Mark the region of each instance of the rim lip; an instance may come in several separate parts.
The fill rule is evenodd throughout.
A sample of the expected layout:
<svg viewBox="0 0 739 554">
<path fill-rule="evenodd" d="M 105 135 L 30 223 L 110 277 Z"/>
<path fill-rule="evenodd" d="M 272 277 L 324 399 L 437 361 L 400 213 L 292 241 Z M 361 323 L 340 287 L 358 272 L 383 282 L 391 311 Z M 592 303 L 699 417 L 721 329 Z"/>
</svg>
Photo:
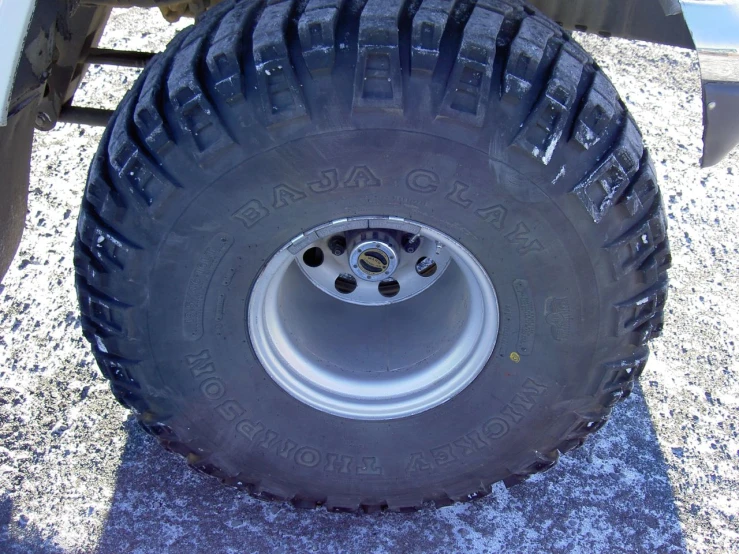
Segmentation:
<svg viewBox="0 0 739 554">
<path fill-rule="evenodd" d="M 389 390 L 393 380 L 358 379 L 354 373 L 344 376 L 348 384 L 344 391 L 331 388 L 336 371 L 309 366 L 289 340 L 276 310 L 282 280 L 297 256 L 296 243 L 302 243 L 304 249 L 307 237 L 335 226 L 345 228 L 372 220 L 388 220 L 387 216 L 359 216 L 321 225 L 300 235 L 277 251 L 266 264 L 256 279 L 249 298 L 247 317 L 249 336 L 254 352 L 269 376 L 284 390 L 302 403 L 329 414 L 350 419 L 367 420 L 388 420 L 406 417 L 427 411 L 452 399 L 474 381 L 490 359 L 497 341 L 499 325 L 499 307 L 495 289 L 487 273 L 475 257 L 462 245 L 447 235 L 427 225 L 415 221 L 392 218 L 394 224 L 409 224 L 421 229 L 424 236 L 438 240 L 452 251 L 452 257 L 460 269 L 470 295 L 470 306 L 464 324 L 465 329 L 442 357 L 408 383 L 404 390 Z M 437 368 L 448 357 L 454 362 L 451 368 Z M 319 294 L 328 294 L 317 287 Z M 384 309 L 369 306 L 364 309 Z"/>
</svg>

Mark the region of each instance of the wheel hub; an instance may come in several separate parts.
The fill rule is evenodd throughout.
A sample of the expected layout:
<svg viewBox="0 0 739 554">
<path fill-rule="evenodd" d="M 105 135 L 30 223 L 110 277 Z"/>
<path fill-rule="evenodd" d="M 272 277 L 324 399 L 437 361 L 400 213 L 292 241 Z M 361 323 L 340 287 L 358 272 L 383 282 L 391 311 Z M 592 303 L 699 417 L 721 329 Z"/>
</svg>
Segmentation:
<svg viewBox="0 0 739 554">
<path fill-rule="evenodd" d="M 368 306 L 379 306 L 402 302 L 414 297 L 430 287 L 442 276 L 451 262 L 451 253 L 442 243 L 430 237 L 408 232 L 414 228 L 366 228 L 344 230 L 346 223 L 338 222 L 320 230 L 323 236 L 304 245 L 296 258 L 299 266 L 305 275 L 317 288 L 344 302 Z"/>
</svg>

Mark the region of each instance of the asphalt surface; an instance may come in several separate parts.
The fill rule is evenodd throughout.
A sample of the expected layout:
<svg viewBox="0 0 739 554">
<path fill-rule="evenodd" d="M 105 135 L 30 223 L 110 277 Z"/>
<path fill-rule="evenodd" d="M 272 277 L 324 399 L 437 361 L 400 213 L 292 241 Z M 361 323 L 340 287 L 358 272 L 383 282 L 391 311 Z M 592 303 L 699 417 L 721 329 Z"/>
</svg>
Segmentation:
<svg viewBox="0 0 739 554">
<path fill-rule="evenodd" d="M 699 169 L 702 127 L 699 70 L 695 53 L 679 49 L 578 35 L 611 77 L 639 123 L 656 164 L 668 213 L 674 261 L 665 335 L 654 343 L 650 362 L 634 395 L 617 409 L 610 423 L 580 450 L 565 457 L 555 469 L 509 491 L 500 485 L 489 498 L 469 504 L 409 515 L 383 514 L 362 517 L 298 511 L 287 505 L 260 503 L 189 470 L 179 457 L 168 454 L 138 428 L 110 394 L 81 335 L 75 297 L 71 251 L 78 208 L 88 166 L 102 131 L 68 124 L 36 137 L 26 231 L 18 255 L 0 287 L 0 552 L 21 553 L 380 552 L 557 552 L 578 553 L 649 552 L 739 552 L 739 363 L 736 358 L 739 335 L 739 181 L 739 152 L 711 170 Z M 183 23 L 169 27 L 154 11 L 135 10 L 114 14 L 102 44 L 121 49 L 159 50 Z M 136 77 L 134 70 L 114 71 L 93 67 L 77 97 L 79 104 L 113 107 Z"/>
</svg>

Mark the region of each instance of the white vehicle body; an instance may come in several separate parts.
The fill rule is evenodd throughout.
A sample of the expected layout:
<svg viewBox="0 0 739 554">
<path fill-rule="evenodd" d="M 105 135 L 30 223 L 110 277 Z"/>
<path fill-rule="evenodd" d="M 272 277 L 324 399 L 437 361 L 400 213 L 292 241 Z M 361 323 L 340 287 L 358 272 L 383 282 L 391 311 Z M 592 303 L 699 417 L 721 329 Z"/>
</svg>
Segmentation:
<svg viewBox="0 0 739 554">
<path fill-rule="evenodd" d="M 6 125 L 9 105 L 16 73 L 22 52 L 24 42 L 37 0 L 0 0 L 0 126 Z"/>
</svg>

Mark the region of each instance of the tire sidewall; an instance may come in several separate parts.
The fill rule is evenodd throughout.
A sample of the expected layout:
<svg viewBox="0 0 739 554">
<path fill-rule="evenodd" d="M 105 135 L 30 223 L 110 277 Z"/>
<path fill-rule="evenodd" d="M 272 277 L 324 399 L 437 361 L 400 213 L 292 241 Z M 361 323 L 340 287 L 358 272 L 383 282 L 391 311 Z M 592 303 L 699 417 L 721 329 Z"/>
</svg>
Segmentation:
<svg viewBox="0 0 739 554">
<path fill-rule="evenodd" d="M 482 466 L 491 483 L 508 475 L 523 463 L 532 450 L 551 451 L 571 424 L 571 400 L 590 394 L 593 377 L 588 373 L 598 342 L 601 322 L 597 302 L 586 301 L 599 296 L 591 258 L 570 212 L 543 192 L 542 184 L 473 148 L 423 133 L 392 130 L 357 130 L 328 133 L 292 142 L 242 162 L 189 199 L 161 243 L 147 277 L 150 300 L 144 314 L 152 355 L 161 380 L 170 384 L 181 407 L 176 426 L 207 438 L 226 466 L 255 475 L 278 475 L 286 489 L 298 486 L 324 496 L 352 490 L 362 497 L 398 494 L 402 482 L 408 494 L 448 487 Z M 475 382 L 447 403 L 415 416 L 386 421 L 358 421 L 332 416 L 303 404 L 282 390 L 259 364 L 250 343 L 246 318 L 252 285 L 273 254 L 304 231 L 340 218 L 358 216 L 391 216 L 407 218 L 437 228 L 465 246 L 481 263 L 495 287 L 500 309 L 500 329 L 494 352 Z"/>
</svg>

